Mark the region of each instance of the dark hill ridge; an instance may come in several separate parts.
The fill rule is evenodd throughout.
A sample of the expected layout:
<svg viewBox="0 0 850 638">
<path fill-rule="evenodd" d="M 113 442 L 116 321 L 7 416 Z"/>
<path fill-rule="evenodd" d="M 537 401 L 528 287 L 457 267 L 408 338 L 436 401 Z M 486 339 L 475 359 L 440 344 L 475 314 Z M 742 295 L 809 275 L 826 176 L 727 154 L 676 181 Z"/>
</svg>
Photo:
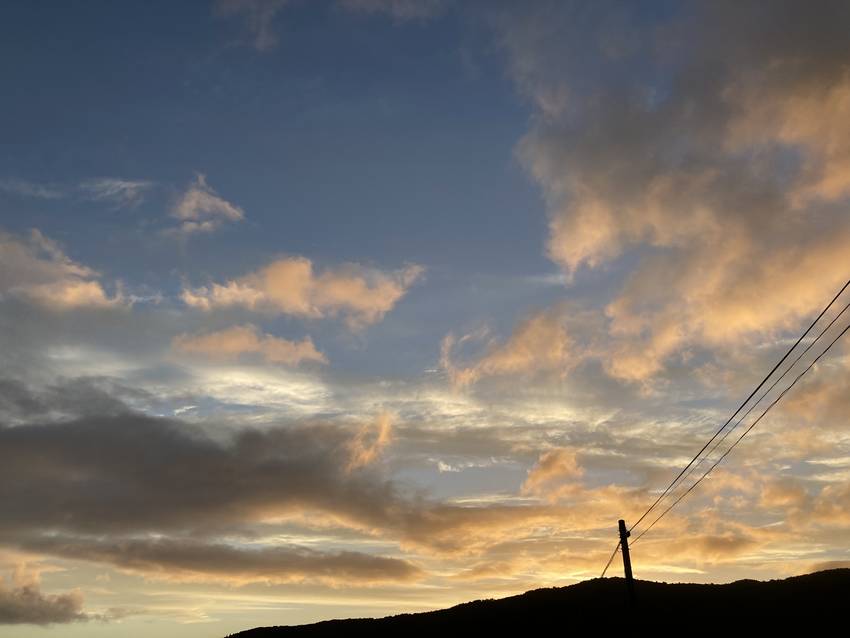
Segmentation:
<svg viewBox="0 0 850 638">
<path fill-rule="evenodd" d="M 850 605 L 850 569 L 835 569 L 779 580 L 766 581 L 742 580 L 727 584 L 670 584 L 636 580 L 638 604 L 633 610 L 627 603 L 623 578 L 595 579 L 565 587 L 540 589 L 501 599 L 478 600 L 442 610 L 374 619 L 332 620 L 306 625 L 257 628 L 233 634 L 232 638 L 309 637 L 365 635 L 373 636 L 446 635 L 480 635 L 484 632 L 496 632 L 524 636 L 551 628 L 565 635 L 578 628 L 598 627 L 608 633 L 612 627 L 634 626 L 666 633 L 674 628 L 668 624 L 672 620 L 691 621 L 690 627 L 705 630 L 711 627 L 729 630 L 728 620 L 743 620 L 764 626 L 777 627 L 791 621 L 804 621 L 811 627 L 830 621 L 837 622 L 837 635 L 846 635 Z"/>
</svg>

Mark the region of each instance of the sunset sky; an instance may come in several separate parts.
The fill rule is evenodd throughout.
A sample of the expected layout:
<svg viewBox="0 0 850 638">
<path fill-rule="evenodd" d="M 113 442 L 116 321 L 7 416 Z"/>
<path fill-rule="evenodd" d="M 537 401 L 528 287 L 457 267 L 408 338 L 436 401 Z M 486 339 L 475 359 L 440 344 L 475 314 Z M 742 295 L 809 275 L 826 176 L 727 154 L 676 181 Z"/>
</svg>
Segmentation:
<svg viewBox="0 0 850 638">
<path fill-rule="evenodd" d="M 748 394 L 850 276 L 850 2 L 834 1 L 592 2 L 480 0 L 280 0 L 20 2 L 0 4 L 0 611 L 0 634 L 19 637 L 212 637 L 255 626 L 424 610 L 598 577 L 617 540 L 617 519 L 635 520 Z M 709 477 L 632 550 L 636 578 L 704 582 L 783 577 L 850 562 L 850 346 L 840 341 Z"/>
</svg>

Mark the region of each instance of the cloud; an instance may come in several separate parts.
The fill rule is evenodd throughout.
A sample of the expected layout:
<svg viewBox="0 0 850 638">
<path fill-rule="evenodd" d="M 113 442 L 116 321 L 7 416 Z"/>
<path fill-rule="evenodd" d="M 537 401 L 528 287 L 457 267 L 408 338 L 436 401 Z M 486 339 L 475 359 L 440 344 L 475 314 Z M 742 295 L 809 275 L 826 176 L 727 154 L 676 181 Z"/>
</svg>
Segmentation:
<svg viewBox="0 0 850 638">
<path fill-rule="evenodd" d="M 153 182 L 145 180 L 134 180 L 118 178 L 95 178 L 83 182 L 78 186 L 86 195 L 91 200 L 109 203 L 118 208 L 131 208 L 141 204 L 147 192 L 155 186 Z"/>
<path fill-rule="evenodd" d="M 327 358 L 315 348 L 313 341 L 308 336 L 299 342 L 291 341 L 259 332 L 255 325 L 248 325 L 230 327 L 220 331 L 197 335 L 182 334 L 174 338 L 171 345 L 175 350 L 191 354 L 202 355 L 215 359 L 235 359 L 247 354 L 253 354 L 270 363 L 294 365 L 307 361 L 327 363 Z"/>
<path fill-rule="evenodd" d="M 93 270 L 75 262 L 66 256 L 57 243 L 46 237 L 37 230 L 32 230 L 28 237 L 19 237 L 0 231 L 0 295 L 23 297 L 53 310 L 59 311 L 77 308 L 104 308 L 117 307 L 125 304 L 122 296 L 118 293 L 110 297 L 97 279 L 99 274 Z"/>
<path fill-rule="evenodd" d="M 220 308 L 237 307 L 273 314 L 284 314 L 310 318 L 321 318 L 343 315 L 351 328 L 358 329 L 380 321 L 396 304 L 423 272 L 422 266 L 411 265 L 391 274 L 354 264 L 349 264 L 315 274 L 312 261 L 301 256 L 277 259 L 258 271 L 224 283 L 196 288 L 183 288 L 182 299 L 187 305 L 206 311 Z"/>
<path fill-rule="evenodd" d="M 30 550 L 44 552 L 67 559 L 82 560 L 112 565 L 126 571 L 166 580 L 189 582 L 226 582 L 235 586 L 259 582 L 269 584 L 311 581 L 334 586 L 353 583 L 408 582 L 421 577 L 421 570 L 406 560 L 372 555 L 353 551 L 320 551 L 299 547 L 266 546 L 245 548 L 221 543 L 212 543 L 191 539 L 109 539 L 42 537 L 28 544 Z"/>
<path fill-rule="evenodd" d="M 850 47 L 836 25 L 846 22 L 848 9 L 843 3 L 826 2 L 814 13 L 796 3 L 780 3 L 769 10 L 758 3 L 684 5 L 655 29 L 642 29 L 629 4 L 595 7 L 580 13 L 546 2 L 530 11 L 503 10 L 494 23 L 518 86 L 536 105 L 534 124 L 519 146 L 519 155 L 544 192 L 549 213 L 548 255 L 574 282 L 590 269 L 628 273 L 606 309 L 612 344 L 606 368 L 613 377 L 639 381 L 661 374 L 673 360 L 694 348 L 717 350 L 794 330 L 840 286 L 850 269 L 850 219 L 845 213 L 850 183 L 850 137 L 841 134 L 850 116 L 850 77 L 845 73 Z"/>
<path fill-rule="evenodd" d="M 793 508 L 797 508 L 805 504 L 808 500 L 808 496 L 804 487 L 795 481 L 786 479 L 786 480 L 771 481 L 763 485 L 760 497 L 760 505 L 769 508 L 778 508 L 786 512 Z"/>
<path fill-rule="evenodd" d="M 466 365 L 460 365 L 452 359 L 454 346 L 476 337 L 476 335 L 466 335 L 458 341 L 451 333 L 444 338 L 441 349 L 441 365 L 455 386 L 464 387 L 475 383 L 483 377 L 503 375 L 514 375 L 536 371 L 554 371 L 564 374 L 578 363 L 580 359 L 573 347 L 573 341 L 566 329 L 563 307 L 556 307 L 551 309 L 534 313 L 519 323 L 508 340 L 501 344 L 491 342 L 487 351 L 475 361 Z"/>
<path fill-rule="evenodd" d="M 125 413 L 127 408 L 124 402 L 112 395 L 121 389 L 103 379 L 83 378 L 62 381 L 43 387 L 30 387 L 19 379 L 0 378 L 0 422 L 17 425 L 44 420 L 53 420 L 60 421 L 92 415 L 116 415 Z M 144 394 L 138 391 L 130 394 Z"/>
<path fill-rule="evenodd" d="M 195 181 L 178 200 L 172 210 L 171 215 L 181 222 L 179 227 L 174 231 L 185 235 L 212 232 L 226 222 L 236 222 L 244 219 L 244 211 L 239 207 L 227 201 L 218 195 L 207 183 L 205 175 L 198 173 Z"/>
<path fill-rule="evenodd" d="M 394 423 L 387 413 L 353 428 L 350 420 L 268 418 L 247 427 L 237 418 L 223 424 L 137 415 L 104 397 L 104 384 L 87 390 L 83 379 L 69 387 L 28 388 L 19 383 L 0 384 L 1 407 L 23 425 L 0 428 L 0 494 L 7 514 L 0 523 L 0 545 L 34 554 L 104 564 L 151 578 L 234 584 L 303 582 L 337 586 L 429 581 L 455 569 L 466 580 L 494 578 L 482 565 L 504 563 L 500 578 L 514 580 L 533 572 L 539 582 L 556 581 L 566 574 L 596 575 L 613 546 L 617 516 L 633 520 L 652 499 L 643 485 L 657 485 L 656 476 L 670 479 L 670 460 L 689 452 L 704 430 L 692 424 L 693 439 L 664 421 L 653 428 L 634 412 L 609 422 L 519 424 L 515 415 L 489 411 L 485 419 L 510 426 L 447 428 L 445 423 Z M 807 482 L 804 502 L 795 483 L 771 485 L 765 477 L 774 475 L 756 457 L 745 472 L 718 472 L 639 544 L 642 570 L 669 574 L 671 569 L 700 569 L 705 565 L 733 565 L 766 551 L 785 560 L 802 537 L 827 545 L 847 527 L 845 495 L 825 478 Z M 466 461 L 499 455 L 498 463 L 530 468 L 525 477 L 516 472 L 516 491 L 499 489 L 443 501 L 386 478 L 393 466 L 434 472 L 433 454 Z M 730 511 L 742 512 L 734 526 L 722 518 Z M 769 569 L 778 569 L 780 558 L 771 558 Z M 785 523 L 767 527 L 781 515 Z M 614 468 L 623 477 L 611 482 Z"/>
<path fill-rule="evenodd" d="M 125 411 L 108 416 L 88 417 L 15 427 L 0 426 L 0 438 L 6 442 L 1 453 L 2 498 L 9 499 L 11 510 L 0 526 L 0 543 L 47 555 L 104 563 L 162 578 L 193 580 L 227 580 L 234 583 L 299 581 L 346 582 L 404 581 L 419 577 L 419 569 L 407 561 L 350 550 L 318 551 L 293 545 L 258 543 L 254 526 L 312 511 L 373 527 L 389 516 L 397 496 L 391 486 L 369 472 L 349 473 L 351 451 L 362 452 L 361 460 L 371 460 L 386 442 L 388 419 L 380 417 L 378 439 L 370 445 L 344 428 L 323 424 L 278 426 L 265 431 L 246 429 L 214 438 L 186 422 L 142 416 Z"/>
<path fill-rule="evenodd" d="M 850 413 L 850 361 L 847 357 L 836 354 L 832 360 L 817 364 L 823 369 L 823 374 L 808 379 L 797 387 L 794 392 L 784 399 L 786 409 L 796 422 L 803 421 L 810 427 L 796 431 L 801 438 L 807 438 L 814 443 L 813 430 L 824 434 L 846 432 Z"/>
<path fill-rule="evenodd" d="M 578 462 L 576 450 L 565 448 L 558 448 L 541 454 L 536 465 L 530 470 L 522 488 L 523 492 L 532 494 L 549 495 L 556 489 L 572 488 L 573 494 L 578 487 L 573 483 L 582 477 L 583 471 Z"/>
<path fill-rule="evenodd" d="M 11 587 L 0 576 L 0 625 L 17 624 L 27 624 L 44 625 L 84 621 L 90 619 L 83 611 L 83 595 L 78 591 L 52 595 L 42 593 L 37 578 L 32 578 L 16 569 Z"/>
<path fill-rule="evenodd" d="M 0 190 L 19 196 L 50 200 L 60 199 L 66 196 L 66 191 L 62 188 L 53 184 L 39 184 L 16 178 L 5 178 L 0 181 Z"/>
<path fill-rule="evenodd" d="M 344 470 L 349 459 L 347 431 L 329 426 L 281 427 L 263 431 L 242 428 L 226 441 L 215 440 L 198 428 L 176 420 L 156 419 L 126 412 L 122 414 L 0 429 L 0 438 L 7 442 L 2 453 L 6 484 L 1 490 L 15 502 L 7 520 L 9 525 L 54 528 L 83 534 L 91 532 L 133 533 L 149 531 L 214 528 L 270 518 L 285 511 L 310 506 L 366 518 L 382 499 L 369 503 L 370 492 L 377 498 L 385 488 L 366 477 L 354 481 Z M 51 491 L 57 480 L 69 473 L 87 477 L 81 482 L 65 481 L 67 492 Z M 25 484 L 32 498 L 18 499 Z"/>
<path fill-rule="evenodd" d="M 273 49 L 278 43 L 278 37 L 273 28 L 273 22 L 278 13 L 288 4 L 288 0 L 215 0 L 214 11 L 217 15 L 224 16 L 242 15 L 244 27 L 254 46 L 258 51 L 267 51 Z"/>
<path fill-rule="evenodd" d="M 375 461 L 392 440 L 392 428 L 393 416 L 387 412 L 383 412 L 378 415 L 374 426 L 365 425 L 361 427 L 349 444 L 350 459 L 347 467 L 349 471 L 369 465 Z"/>
<path fill-rule="evenodd" d="M 236 552 L 248 541 L 255 550 L 268 550 L 260 529 L 300 519 L 311 528 L 340 527 L 370 538 L 376 537 L 435 554 L 481 553 L 494 543 L 546 523 L 568 528 L 595 525 L 607 515 L 613 502 L 623 512 L 627 491 L 607 487 L 569 508 L 539 505 L 463 504 L 442 503 L 402 489 L 383 477 L 374 461 L 391 440 L 392 419 L 385 412 L 370 426 L 357 429 L 318 422 L 290 422 L 257 429 L 242 427 L 208 431 L 182 420 L 148 417 L 126 411 L 51 421 L 30 419 L 25 426 L 0 426 L 0 493 L 6 513 L 0 524 L 0 543 L 28 551 L 144 569 L 145 560 L 154 575 L 173 567 L 189 578 L 199 578 L 201 560 L 191 558 L 206 553 L 221 555 L 221 561 L 232 566 L 233 580 L 268 579 L 268 572 L 255 567 L 263 560 L 258 554 Z M 295 545 L 280 555 L 268 554 L 269 561 L 292 561 L 292 572 L 281 577 L 325 579 L 336 554 L 312 554 Z M 373 580 L 382 568 L 389 578 L 412 577 L 416 569 L 396 563 L 364 560 L 360 579 Z M 53 414 L 61 410 L 44 405 L 53 396 L 30 391 L 40 414 Z M 225 568 L 210 564 L 208 578 Z M 185 563 L 176 555 L 185 549 Z M 160 545 L 143 539 L 163 539 Z"/>
<path fill-rule="evenodd" d="M 8 178 L 0 180 L 0 190 L 22 197 L 50 200 L 77 198 L 87 201 L 101 202 L 110 204 L 117 208 L 134 207 L 142 202 L 146 193 L 155 187 L 155 183 L 147 180 L 136 180 L 123 178 L 103 177 L 85 180 L 75 185 L 65 185 L 37 183 L 15 178 Z"/>
</svg>

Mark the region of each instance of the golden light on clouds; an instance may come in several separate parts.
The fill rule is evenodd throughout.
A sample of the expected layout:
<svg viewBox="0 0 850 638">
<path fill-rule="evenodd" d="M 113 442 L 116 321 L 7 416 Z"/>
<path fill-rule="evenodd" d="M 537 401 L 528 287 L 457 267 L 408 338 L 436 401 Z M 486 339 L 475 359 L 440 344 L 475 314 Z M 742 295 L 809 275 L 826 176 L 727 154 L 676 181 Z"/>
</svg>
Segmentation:
<svg viewBox="0 0 850 638">
<path fill-rule="evenodd" d="M 381 320 L 393 307 L 424 272 L 423 267 L 412 265 L 393 273 L 386 273 L 351 264 L 315 274 L 311 260 L 303 257 L 291 257 L 277 260 L 256 272 L 221 284 L 183 289 L 182 299 L 188 306 L 208 311 L 220 308 L 241 307 L 254 311 L 274 314 L 278 313 L 313 318 L 342 315 L 351 328 L 360 328 Z"/>
<path fill-rule="evenodd" d="M 327 363 L 327 358 L 317 350 L 312 340 L 308 337 L 296 342 L 260 333 L 256 326 L 250 325 L 236 326 L 216 332 L 198 335 L 178 335 L 173 341 L 173 347 L 180 352 L 206 356 L 215 359 L 236 359 L 243 355 L 255 354 L 267 362 L 294 365 L 307 361 Z"/>
<path fill-rule="evenodd" d="M 617 540 L 617 519 L 635 522 L 850 276 L 850 6 L 843 2 L 689 3 L 657 11 L 641 3 L 484 3 L 357 1 L 312 3 L 217 1 L 205 16 L 185 7 L 171 15 L 175 28 L 143 33 L 132 27 L 120 52 L 102 34 L 145 23 L 130 6 L 105 8 L 96 28 L 59 8 L 48 22 L 20 7 L 5 21 L 25 36 L 50 38 L 52 49 L 0 38 L 15 84 L 42 78 L 40 91 L 8 90 L 17 147 L 0 169 L 0 562 L 0 621 L 20 637 L 36 623 L 71 632 L 160 627 L 170 635 L 192 635 L 187 623 L 203 622 L 222 635 L 252 626 L 417 610 L 597 577 Z M 850 514 L 850 349 L 840 340 L 715 470 L 632 547 L 636 577 L 706 582 L 779 577 L 846 562 Z M 828 342 L 850 321 L 842 296 L 817 325 L 836 319 Z M 694 479 L 718 459 L 720 448 L 696 455 Z M 727 444 L 757 418 L 754 410 Z M 111 78 L 109 92 L 90 78 Z"/>
</svg>

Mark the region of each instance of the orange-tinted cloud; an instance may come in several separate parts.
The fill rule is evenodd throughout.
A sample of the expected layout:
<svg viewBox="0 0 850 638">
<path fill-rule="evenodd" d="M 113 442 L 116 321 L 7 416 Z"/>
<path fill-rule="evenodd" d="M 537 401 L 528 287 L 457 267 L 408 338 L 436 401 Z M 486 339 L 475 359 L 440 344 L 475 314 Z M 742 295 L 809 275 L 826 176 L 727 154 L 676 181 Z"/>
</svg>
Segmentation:
<svg viewBox="0 0 850 638">
<path fill-rule="evenodd" d="M 558 307 L 531 315 L 518 324 L 510 338 L 501 344 L 491 342 L 487 352 L 474 361 L 465 365 L 453 361 L 453 349 L 457 343 L 470 340 L 475 335 L 468 335 L 458 340 L 451 333 L 443 339 L 441 353 L 441 365 L 455 386 L 462 387 L 474 384 L 483 377 L 526 373 L 542 370 L 564 373 L 576 365 L 579 359 L 572 347 L 573 341 L 567 331 L 562 310 Z"/>
<path fill-rule="evenodd" d="M 182 298 L 187 305 L 207 311 L 219 308 L 240 307 L 259 312 L 317 318 L 342 315 L 351 328 L 361 328 L 379 321 L 391 310 L 423 272 L 423 267 L 412 265 L 390 274 L 352 264 L 315 273 L 311 260 L 303 257 L 291 257 L 276 260 L 258 271 L 222 284 L 183 289 Z"/>
<path fill-rule="evenodd" d="M 368 465 L 375 461 L 382 452 L 390 443 L 392 439 L 392 430 L 393 416 L 387 412 L 381 412 L 377 417 L 374 425 L 364 424 L 358 431 L 349 444 L 350 459 L 347 467 L 349 471 Z"/>
<path fill-rule="evenodd" d="M 37 230 L 32 230 L 28 237 L 23 238 L 0 232 L 0 295 L 7 294 L 25 298 L 56 311 L 80 308 L 106 308 L 122 306 L 125 302 L 120 294 L 109 296 L 99 281 L 97 272 L 72 260 L 66 256 L 57 243 L 46 237 Z"/>
<path fill-rule="evenodd" d="M 581 487 L 575 483 L 583 476 L 583 471 L 578 462 L 576 450 L 565 448 L 557 448 L 541 454 L 536 465 L 528 471 L 528 475 L 522 487 L 522 492 L 550 497 L 554 494 L 562 494 L 565 488 L 573 494 Z"/>
<path fill-rule="evenodd" d="M 220 331 L 197 335 L 182 334 L 176 337 L 172 343 L 173 348 L 181 352 L 205 356 L 215 359 L 236 359 L 243 355 L 256 355 L 270 363 L 294 365 L 307 361 L 327 363 L 325 355 L 317 350 L 309 336 L 300 341 L 291 341 L 260 332 L 256 326 L 248 324 L 229 328 Z"/>
<path fill-rule="evenodd" d="M 833 26 L 847 20 L 847 8 L 830 2 L 815 13 L 789 2 L 772 13 L 769 27 L 759 10 L 709 2 L 698 9 L 699 18 L 673 28 L 679 35 L 659 49 L 655 39 L 627 30 L 621 41 L 631 41 L 630 51 L 598 62 L 616 68 L 636 61 L 659 68 L 679 55 L 667 92 L 641 77 L 624 86 L 619 73 L 593 75 L 588 87 L 586 74 L 570 78 L 570 48 L 598 44 L 589 33 L 579 33 L 559 11 L 531 13 L 502 27 L 517 84 L 540 105 L 565 85 L 568 97 L 562 109 L 543 108 L 520 146 L 521 156 L 544 192 L 549 210 L 548 256 L 573 280 L 584 269 L 600 269 L 627 255 L 630 265 L 623 283 L 606 307 L 611 342 L 604 365 L 611 376 L 636 382 L 651 379 L 694 348 L 713 349 L 746 345 L 796 328 L 824 304 L 850 273 L 850 218 L 845 214 L 850 187 L 850 79 L 845 68 L 850 51 L 844 37 Z M 555 22 L 571 32 L 573 37 L 553 38 Z M 625 28 L 600 16 L 600 30 Z M 572 79 L 586 91 L 570 92 Z M 728 44 L 730 31 L 736 32 L 734 48 Z"/>
</svg>

